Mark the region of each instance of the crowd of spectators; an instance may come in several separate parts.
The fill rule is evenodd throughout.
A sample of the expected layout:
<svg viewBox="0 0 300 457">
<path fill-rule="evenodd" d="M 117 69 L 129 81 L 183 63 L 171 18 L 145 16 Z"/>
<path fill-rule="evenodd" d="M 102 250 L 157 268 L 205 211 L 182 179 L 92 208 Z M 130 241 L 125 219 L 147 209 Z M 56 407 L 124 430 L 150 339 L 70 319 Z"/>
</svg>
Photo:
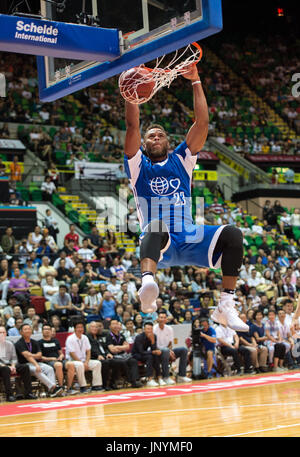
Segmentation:
<svg viewBox="0 0 300 457">
<path fill-rule="evenodd" d="M 122 344 L 118 344 L 124 365 L 123 370 L 119 369 L 130 383 L 139 386 L 137 366 L 130 359 L 141 350 L 142 345 L 152 344 L 153 358 L 136 355 L 135 359 L 146 364 L 148 386 L 171 384 L 173 379 L 166 374 L 166 363 L 180 358 L 181 372 L 178 377 L 188 383 L 185 371 L 189 366 L 195 379 L 205 376 L 211 377 L 222 372 L 215 354 L 219 353 L 224 357 L 232 356 L 237 375 L 244 368 L 245 373 L 293 368 L 298 364 L 291 351 L 298 337 L 299 328 L 290 328 L 292 314 L 300 295 L 300 249 L 297 231 L 300 227 L 300 218 L 298 208 L 291 215 L 277 200 L 274 205 L 266 201 L 261 218 L 250 218 L 243 210 L 240 204 L 230 206 L 215 197 L 211 205 L 206 205 L 204 219 L 207 224 L 230 223 L 240 228 L 244 236 L 245 255 L 238 280 L 235 295 L 237 309 L 250 326 L 249 334 L 238 334 L 215 324 L 210 317 L 219 299 L 222 288 L 221 271 L 193 266 L 168 268 L 158 271 L 156 275 L 160 290 L 156 313 L 146 314 L 141 311 L 138 293 L 141 282 L 138 242 L 134 253 L 119 249 L 111 232 L 100 235 L 95 226 L 89 236 L 80 241 L 75 225 L 70 225 L 70 231 L 65 236 L 63 246 L 58 246 L 55 237 L 55 229 L 49 234 L 49 228 L 36 226 L 33 232 L 19 241 L 15 239 L 12 228 L 8 227 L 1 240 L 0 286 L 1 296 L 1 314 L 0 323 L 10 337 L 22 336 L 23 324 L 29 324 L 32 334 L 39 334 L 46 323 L 54 333 L 74 332 L 78 323 L 82 323 L 82 333 L 95 324 L 98 329 L 93 338 L 103 342 L 104 360 L 119 354 L 112 349 L 102 334 L 114 334 L 117 341 L 122 337 Z M 191 348 L 172 349 L 169 345 L 155 346 L 151 333 L 161 322 L 167 329 L 172 325 L 191 325 Z M 199 374 L 198 354 L 194 334 L 196 327 L 200 327 L 200 345 L 205 354 L 206 371 Z M 117 387 L 115 378 L 109 385 L 107 367 L 104 366 L 104 385 L 98 374 L 91 386 L 99 389 Z M 84 378 L 77 367 L 81 391 L 88 391 Z M 143 334 L 139 345 L 126 360 L 138 334 Z M 45 306 L 44 312 L 37 313 L 35 305 L 41 298 Z M 55 223 L 48 209 L 45 222 L 55 228 Z M 68 392 L 74 392 L 69 376 Z M 115 377 L 118 366 L 110 366 Z M 51 396 L 52 383 L 47 386 Z M 164 347 L 168 348 L 168 357 L 164 351 Z M 154 380 L 153 369 L 158 379 Z"/>
</svg>

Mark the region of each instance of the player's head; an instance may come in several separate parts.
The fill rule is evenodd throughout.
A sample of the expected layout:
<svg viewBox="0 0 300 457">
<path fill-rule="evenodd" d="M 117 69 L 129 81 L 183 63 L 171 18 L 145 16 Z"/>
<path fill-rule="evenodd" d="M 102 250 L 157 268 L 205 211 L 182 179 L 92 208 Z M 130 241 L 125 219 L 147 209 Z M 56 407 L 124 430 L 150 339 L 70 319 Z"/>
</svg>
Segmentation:
<svg viewBox="0 0 300 457">
<path fill-rule="evenodd" d="M 169 143 L 168 139 L 167 134 L 163 127 L 158 124 L 151 124 L 147 129 L 144 136 L 144 148 L 147 156 L 153 161 L 158 161 L 165 160 L 168 154 L 169 147 Z"/>
</svg>

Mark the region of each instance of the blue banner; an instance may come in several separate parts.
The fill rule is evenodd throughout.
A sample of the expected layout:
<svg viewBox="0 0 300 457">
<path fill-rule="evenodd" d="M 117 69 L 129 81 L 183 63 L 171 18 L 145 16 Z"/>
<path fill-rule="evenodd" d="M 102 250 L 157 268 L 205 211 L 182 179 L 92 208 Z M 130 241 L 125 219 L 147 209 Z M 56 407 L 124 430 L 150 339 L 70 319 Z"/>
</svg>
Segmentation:
<svg viewBox="0 0 300 457">
<path fill-rule="evenodd" d="M 93 60 L 101 62 L 112 60 L 120 56 L 119 33 L 117 29 L 107 29 L 83 25 L 21 17 L 0 14 L 0 50 L 8 52 L 13 52 L 43 56 L 48 56 L 90 61 Z"/>
</svg>

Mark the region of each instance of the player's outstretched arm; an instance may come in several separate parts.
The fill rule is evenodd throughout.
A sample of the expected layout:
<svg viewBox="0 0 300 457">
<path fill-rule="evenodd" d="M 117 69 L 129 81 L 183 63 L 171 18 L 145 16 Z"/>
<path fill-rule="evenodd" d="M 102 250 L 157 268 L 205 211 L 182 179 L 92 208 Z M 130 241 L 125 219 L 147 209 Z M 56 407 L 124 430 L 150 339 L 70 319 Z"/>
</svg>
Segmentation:
<svg viewBox="0 0 300 457">
<path fill-rule="evenodd" d="M 125 104 L 125 111 L 126 131 L 124 152 L 129 159 L 135 156 L 139 149 L 141 145 L 140 123 L 139 116 L 140 115 L 139 110 L 139 106 L 135 104 L 132 104 L 126 101 Z"/>
<path fill-rule="evenodd" d="M 202 86 L 196 65 L 192 65 L 190 72 L 183 75 L 186 79 L 188 79 L 192 82 L 194 103 L 194 107 L 195 121 L 188 133 L 186 139 L 186 143 L 193 156 L 200 152 L 206 141 L 208 130 L 209 120 L 208 109 L 205 95 Z"/>
</svg>

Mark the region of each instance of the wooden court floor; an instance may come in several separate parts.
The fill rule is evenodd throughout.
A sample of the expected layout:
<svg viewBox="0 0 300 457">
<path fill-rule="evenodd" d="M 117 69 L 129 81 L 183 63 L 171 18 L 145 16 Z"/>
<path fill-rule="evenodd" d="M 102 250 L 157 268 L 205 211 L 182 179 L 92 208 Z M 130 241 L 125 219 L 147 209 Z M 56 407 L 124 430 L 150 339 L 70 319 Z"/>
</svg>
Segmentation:
<svg viewBox="0 0 300 457">
<path fill-rule="evenodd" d="M 69 409 L 41 412 L 16 416 L 6 416 L 0 418 L 0 437 L 7 437 L 191 437 L 300 437 L 300 386 L 299 381 L 240 388 L 237 389 L 203 393 L 195 393 L 164 398 L 132 401 L 128 403 L 120 403 L 92 406 L 86 406 Z"/>
</svg>

